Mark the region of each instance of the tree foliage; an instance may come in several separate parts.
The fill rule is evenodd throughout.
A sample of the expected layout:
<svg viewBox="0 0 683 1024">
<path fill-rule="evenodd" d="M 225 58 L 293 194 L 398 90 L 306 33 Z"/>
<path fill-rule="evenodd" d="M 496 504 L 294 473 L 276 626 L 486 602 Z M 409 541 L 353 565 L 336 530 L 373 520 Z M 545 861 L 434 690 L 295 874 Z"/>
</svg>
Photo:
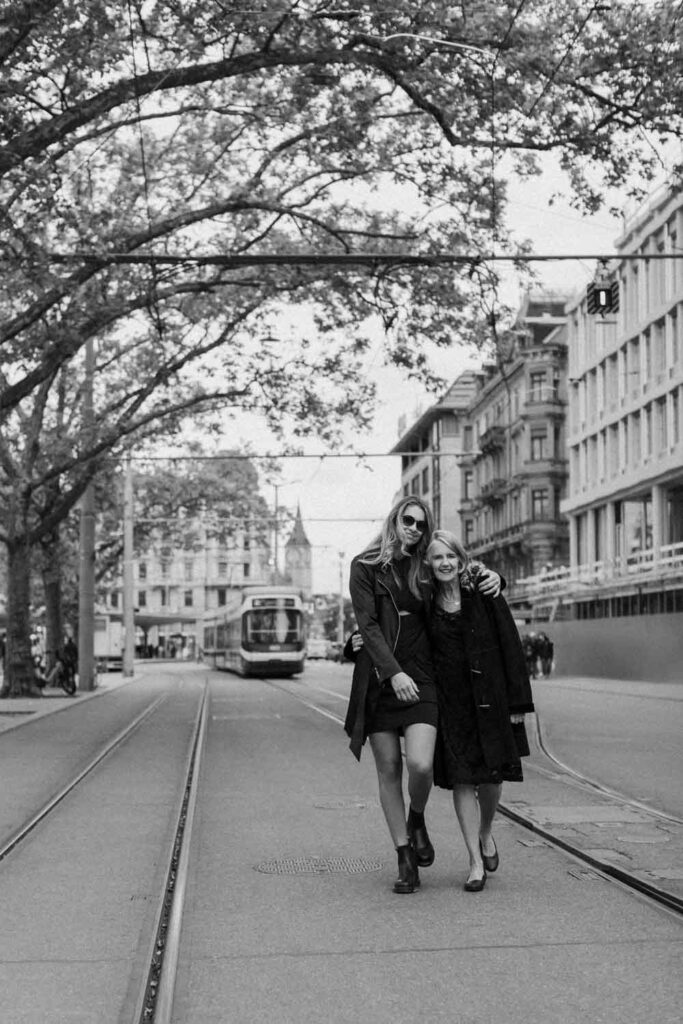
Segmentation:
<svg viewBox="0 0 683 1024">
<path fill-rule="evenodd" d="M 229 0 L 21 1 L 5 7 L 0 26 L 0 426 L 0 501 L 11 576 L 68 514 L 109 455 L 161 432 L 170 439 L 189 414 L 228 418 L 233 408 L 257 411 L 285 438 L 308 433 L 333 446 L 342 421 L 369 422 L 374 389 L 362 370 L 376 321 L 386 330 L 386 359 L 430 381 L 427 345 L 484 344 L 505 312 L 497 302 L 495 269 L 482 258 L 494 247 L 514 247 L 505 227 L 506 175 L 538 173 L 538 156 L 556 150 L 569 173 L 577 204 L 597 208 L 605 187 L 632 179 L 642 189 L 658 170 L 656 144 L 681 135 L 680 4 L 581 3 L 577 0 L 510 0 L 469 4 L 308 0 L 233 2 Z M 309 328 L 295 328 L 295 309 L 307 310 Z M 445 266 L 433 258 L 444 252 L 463 262 Z M 94 368 L 86 373 L 87 344 L 94 344 Z"/>
</svg>

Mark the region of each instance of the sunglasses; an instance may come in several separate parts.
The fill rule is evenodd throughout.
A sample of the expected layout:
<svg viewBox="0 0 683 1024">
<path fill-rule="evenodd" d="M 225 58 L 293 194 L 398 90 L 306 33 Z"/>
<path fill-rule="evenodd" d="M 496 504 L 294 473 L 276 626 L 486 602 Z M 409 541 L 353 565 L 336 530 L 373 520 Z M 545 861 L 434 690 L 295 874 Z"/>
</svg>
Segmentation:
<svg viewBox="0 0 683 1024">
<path fill-rule="evenodd" d="M 427 528 L 427 524 L 426 520 L 422 519 L 419 520 L 410 515 L 401 515 L 401 520 L 403 525 L 408 528 L 414 527 L 419 533 L 424 533 Z"/>
</svg>

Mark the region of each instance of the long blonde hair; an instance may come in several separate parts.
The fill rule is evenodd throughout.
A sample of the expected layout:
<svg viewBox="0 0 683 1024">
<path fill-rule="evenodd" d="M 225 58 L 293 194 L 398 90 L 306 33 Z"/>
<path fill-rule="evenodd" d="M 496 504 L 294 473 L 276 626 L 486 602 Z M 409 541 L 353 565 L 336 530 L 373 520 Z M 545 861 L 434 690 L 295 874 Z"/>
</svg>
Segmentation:
<svg viewBox="0 0 683 1024">
<path fill-rule="evenodd" d="M 425 560 L 429 559 L 433 546 L 436 542 L 440 542 L 446 546 L 450 551 L 458 557 L 460 564 L 458 571 L 459 576 L 470 566 L 471 558 L 455 534 L 448 530 L 438 529 L 433 532 L 425 552 Z"/>
<path fill-rule="evenodd" d="M 424 564 L 426 553 L 433 531 L 433 516 L 430 508 L 422 498 L 409 495 L 398 500 L 391 509 L 382 526 L 380 533 L 360 555 L 359 560 L 365 564 L 391 568 L 394 579 L 400 586 L 400 580 L 393 564 L 393 560 L 402 554 L 401 542 L 398 535 L 397 522 L 408 506 L 415 505 L 422 509 L 427 525 L 426 529 L 415 546 L 409 550 L 410 564 L 408 575 L 409 590 L 417 597 L 421 597 L 419 586 L 420 582 L 428 582 L 424 573 Z"/>
</svg>

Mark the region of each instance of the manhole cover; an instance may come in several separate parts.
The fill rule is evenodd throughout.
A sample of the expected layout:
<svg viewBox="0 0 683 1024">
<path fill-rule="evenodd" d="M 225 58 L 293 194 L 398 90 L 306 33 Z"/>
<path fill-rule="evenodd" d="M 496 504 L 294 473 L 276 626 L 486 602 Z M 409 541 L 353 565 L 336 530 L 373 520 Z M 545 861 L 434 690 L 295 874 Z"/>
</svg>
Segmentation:
<svg viewBox="0 0 683 1024">
<path fill-rule="evenodd" d="M 261 862 L 255 866 L 255 870 L 263 873 L 274 874 L 293 874 L 358 873 L 373 871 L 381 869 L 383 865 L 381 860 L 349 857 L 317 857 L 293 857 Z"/>
</svg>

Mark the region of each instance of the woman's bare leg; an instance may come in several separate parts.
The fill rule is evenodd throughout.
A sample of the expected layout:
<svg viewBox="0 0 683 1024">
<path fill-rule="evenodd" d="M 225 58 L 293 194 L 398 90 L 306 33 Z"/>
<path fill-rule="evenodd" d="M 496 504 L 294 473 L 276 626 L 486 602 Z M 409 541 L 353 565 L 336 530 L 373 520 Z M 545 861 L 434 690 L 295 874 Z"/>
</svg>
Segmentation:
<svg viewBox="0 0 683 1024">
<path fill-rule="evenodd" d="M 385 731 L 370 734 L 369 741 L 375 760 L 378 778 L 380 803 L 395 847 L 407 844 L 406 815 L 402 786 L 402 757 L 398 732 Z"/>
<path fill-rule="evenodd" d="M 493 857 L 497 851 L 491 835 L 492 825 L 502 792 L 502 784 L 487 783 L 478 786 L 478 798 L 480 810 L 480 829 L 479 834 L 484 854 Z"/>
<path fill-rule="evenodd" d="M 480 809 L 475 786 L 471 785 L 455 785 L 453 789 L 453 802 L 469 857 L 470 870 L 467 881 L 483 877 L 484 873 L 484 867 L 479 846 L 480 826 Z"/>
<path fill-rule="evenodd" d="M 408 792 L 411 808 L 416 812 L 423 813 L 431 791 L 433 781 L 433 764 L 436 739 L 436 728 L 426 723 L 416 723 L 405 728 L 405 743 L 408 778 Z"/>
</svg>

